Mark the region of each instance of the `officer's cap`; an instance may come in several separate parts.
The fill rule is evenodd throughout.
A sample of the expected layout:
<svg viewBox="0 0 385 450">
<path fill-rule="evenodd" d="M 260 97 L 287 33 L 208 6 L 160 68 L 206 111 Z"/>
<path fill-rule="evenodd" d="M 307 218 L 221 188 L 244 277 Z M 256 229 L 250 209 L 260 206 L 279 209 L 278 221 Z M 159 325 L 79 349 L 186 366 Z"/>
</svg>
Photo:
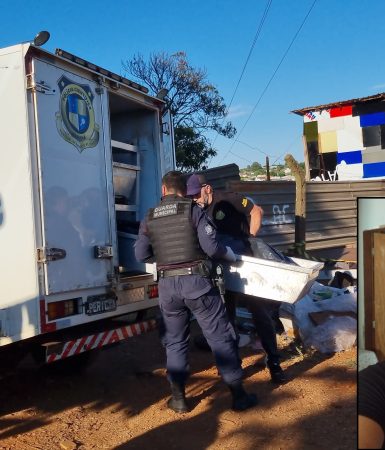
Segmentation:
<svg viewBox="0 0 385 450">
<path fill-rule="evenodd" d="M 187 183 L 187 196 L 193 196 L 199 194 L 201 190 L 201 188 L 207 184 L 205 177 L 201 174 L 193 174 L 188 178 Z"/>
</svg>

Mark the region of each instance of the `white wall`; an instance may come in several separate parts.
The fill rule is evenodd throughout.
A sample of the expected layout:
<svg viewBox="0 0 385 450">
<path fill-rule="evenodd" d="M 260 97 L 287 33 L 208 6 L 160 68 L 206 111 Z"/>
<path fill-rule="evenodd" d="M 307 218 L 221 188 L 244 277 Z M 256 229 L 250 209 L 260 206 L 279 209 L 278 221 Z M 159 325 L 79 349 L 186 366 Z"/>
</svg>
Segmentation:
<svg viewBox="0 0 385 450">
<path fill-rule="evenodd" d="M 364 289 L 363 266 L 363 230 L 374 229 L 380 227 L 385 227 L 385 198 L 360 198 L 358 202 L 358 260 L 359 264 L 358 269 L 358 308 L 359 317 L 358 321 L 359 333 L 359 348 L 365 348 L 364 337 Z"/>
</svg>

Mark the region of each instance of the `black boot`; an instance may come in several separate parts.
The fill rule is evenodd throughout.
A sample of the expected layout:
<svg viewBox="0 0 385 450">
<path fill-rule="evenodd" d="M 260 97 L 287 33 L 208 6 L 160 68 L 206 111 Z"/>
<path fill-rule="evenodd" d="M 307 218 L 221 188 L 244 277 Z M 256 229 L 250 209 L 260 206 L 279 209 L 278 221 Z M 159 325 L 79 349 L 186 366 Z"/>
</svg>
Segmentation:
<svg viewBox="0 0 385 450">
<path fill-rule="evenodd" d="M 272 362 L 274 363 L 267 362 L 267 365 L 269 369 L 271 377 L 272 382 L 278 384 L 282 384 L 286 382 L 287 378 L 279 363 L 277 362 Z"/>
<path fill-rule="evenodd" d="M 258 400 L 256 394 L 249 394 L 244 390 L 242 382 L 238 382 L 236 383 L 228 385 L 232 395 L 232 409 L 235 411 L 243 411 L 252 407 L 258 404 Z"/>
<path fill-rule="evenodd" d="M 184 413 L 189 411 L 188 404 L 187 406 L 185 395 L 185 389 L 184 385 L 172 382 L 171 385 L 171 389 L 172 397 L 168 400 L 167 404 L 168 408 L 172 409 L 175 412 L 180 413 Z"/>
</svg>

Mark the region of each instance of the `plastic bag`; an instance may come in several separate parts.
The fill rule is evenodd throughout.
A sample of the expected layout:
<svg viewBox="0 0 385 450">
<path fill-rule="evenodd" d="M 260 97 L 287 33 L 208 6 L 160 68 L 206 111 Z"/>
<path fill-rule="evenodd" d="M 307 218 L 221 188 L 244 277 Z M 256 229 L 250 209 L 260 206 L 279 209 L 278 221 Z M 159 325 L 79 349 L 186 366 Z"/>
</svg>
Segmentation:
<svg viewBox="0 0 385 450">
<path fill-rule="evenodd" d="M 282 304 L 280 308 L 280 316 L 291 317 L 293 321 L 293 325 L 297 328 L 300 336 L 303 342 L 306 347 L 312 347 L 323 353 L 331 353 L 344 350 L 350 348 L 355 344 L 357 337 L 357 319 L 346 315 L 333 316 L 333 311 L 340 313 L 345 312 L 350 315 L 356 314 L 357 310 L 357 304 L 356 293 L 346 290 L 333 288 L 329 286 L 324 286 L 315 282 L 308 294 L 292 305 Z M 318 325 L 315 325 L 308 314 L 323 311 L 328 312 L 326 321 Z"/>
<path fill-rule="evenodd" d="M 302 337 L 305 346 L 314 348 L 322 353 L 332 353 L 342 351 L 351 348 L 355 345 L 357 337 L 357 320 L 351 317 L 344 316 L 342 317 L 332 317 L 322 325 L 314 326 L 307 329 L 307 334 Z"/>
</svg>

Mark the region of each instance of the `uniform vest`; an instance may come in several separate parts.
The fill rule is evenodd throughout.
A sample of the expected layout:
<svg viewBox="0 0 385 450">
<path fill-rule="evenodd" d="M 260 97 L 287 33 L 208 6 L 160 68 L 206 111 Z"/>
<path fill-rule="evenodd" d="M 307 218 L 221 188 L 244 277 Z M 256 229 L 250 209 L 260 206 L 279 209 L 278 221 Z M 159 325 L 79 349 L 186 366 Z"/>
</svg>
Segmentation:
<svg viewBox="0 0 385 450">
<path fill-rule="evenodd" d="M 147 218 L 147 225 L 150 239 L 153 251 L 158 268 L 171 265 L 182 265 L 185 263 L 198 261 L 208 258 L 200 247 L 196 229 L 193 227 L 191 218 L 192 206 L 192 201 L 181 197 L 171 195 L 163 198 L 159 206 L 150 209 Z"/>
</svg>

